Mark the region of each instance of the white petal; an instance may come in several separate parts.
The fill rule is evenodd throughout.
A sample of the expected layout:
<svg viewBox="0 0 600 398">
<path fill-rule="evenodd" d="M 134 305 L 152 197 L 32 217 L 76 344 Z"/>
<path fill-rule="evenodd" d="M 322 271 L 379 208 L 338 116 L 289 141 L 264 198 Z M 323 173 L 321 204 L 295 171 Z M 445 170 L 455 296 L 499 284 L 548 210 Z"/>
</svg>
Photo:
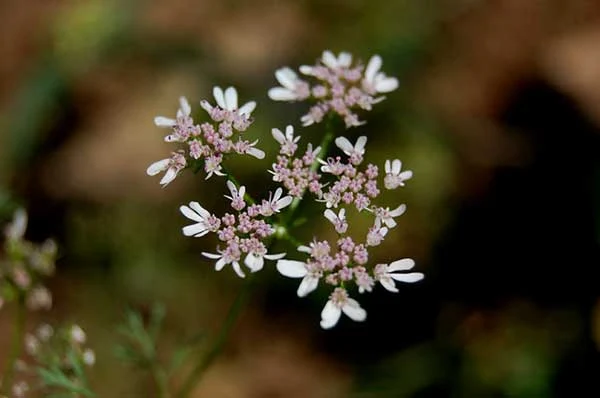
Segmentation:
<svg viewBox="0 0 600 398">
<path fill-rule="evenodd" d="M 27 225 L 28 218 L 27 214 L 25 210 L 21 208 L 15 211 L 12 223 L 6 228 L 6 234 L 8 238 L 12 239 L 17 240 L 23 237 L 25 233 Z"/>
<path fill-rule="evenodd" d="M 338 217 L 340 221 L 341 219 L 341 221 L 345 220 L 345 210 L 343 207 L 339 212 Z"/>
<path fill-rule="evenodd" d="M 286 128 L 285 135 L 287 139 L 291 141 L 293 139 L 294 129 L 292 125 L 287 125 Z M 297 138 L 299 138 L 298 136 Z"/>
<path fill-rule="evenodd" d="M 205 219 L 209 217 L 210 217 L 210 213 L 205 209 L 197 202 L 195 201 L 193 201 L 189 203 L 189 207 L 193 210 L 198 213 Z"/>
<path fill-rule="evenodd" d="M 235 185 L 232 181 L 228 180 L 226 183 L 227 186 L 230 191 L 232 199 L 233 198 L 237 196 L 237 189 Z"/>
<path fill-rule="evenodd" d="M 277 270 L 283 275 L 292 278 L 301 278 L 307 275 L 307 271 L 305 263 L 299 261 L 291 260 L 279 260 L 276 265 Z"/>
<path fill-rule="evenodd" d="M 403 214 L 406 210 L 406 206 L 405 204 L 401 204 L 395 209 L 389 212 L 392 217 L 397 217 Z"/>
<path fill-rule="evenodd" d="M 362 154 L 363 152 L 364 154 L 364 149 L 367 141 L 367 137 L 365 136 L 362 136 L 358 137 L 357 141 L 354 147 L 355 151 Z"/>
<path fill-rule="evenodd" d="M 292 91 L 288 89 L 280 87 L 275 87 L 268 90 L 268 97 L 275 101 L 293 101 L 297 99 L 297 94 Z"/>
<path fill-rule="evenodd" d="M 394 228 L 397 224 L 395 220 L 391 217 L 387 217 L 389 218 L 384 218 L 383 221 L 389 228 Z"/>
<path fill-rule="evenodd" d="M 185 96 L 181 96 L 179 99 L 180 105 L 180 109 L 183 111 L 184 115 L 189 116 L 191 113 L 191 108 L 189 103 Z"/>
<path fill-rule="evenodd" d="M 266 254 L 265 253 L 264 258 L 271 260 L 278 260 L 284 257 L 285 257 L 286 253 L 279 253 L 277 254 Z"/>
<path fill-rule="evenodd" d="M 365 78 L 367 82 L 372 83 L 374 80 L 376 75 L 379 71 L 382 65 L 382 60 L 380 56 L 378 55 L 373 55 L 369 61 L 369 62 L 365 71 Z"/>
<path fill-rule="evenodd" d="M 213 95 L 217 103 L 217 105 L 223 109 L 227 109 L 226 106 L 224 95 L 222 89 L 217 86 L 213 88 Z"/>
<path fill-rule="evenodd" d="M 299 67 L 300 72 L 303 74 L 311 76 L 313 75 L 314 67 L 306 65 L 303 65 Z"/>
<path fill-rule="evenodd" d="M 277 69 L 275 73 L 276 78 L 281 85 L 291 90 L 295 88 L 297 77 L 296 73 L 288 67 Z"/>
<path fill-rule="evenodd" d="M 246 191 L 246 187 L 244 186 L 240 186 L 239 190 L 238 191 L 238 197 L 242 199 L 244 199 L 244 196 Z"/>
<path fill-rule="evenodd" d="M 319 279 L 320 278 L 312 277 L 308 275 L 304 277 L 299 286 L 297 292 L 298 297 L 304 297 L 316 289 L 318 285 Z"/>
<path fill-rule="evenodd" d="M 151 176 L 153 176 L 165 170 L 168 166 L 170 162 L 170 159 L 163 159 L 153 163 L 147 168 L 146 173 Z"/>
<path fill-rule="evenodd" d="M 324 307 L 321 313 L 321 319 L 320 326 L 324 329 L 329 329 L 336 325 L 341 315 L 341 309 L 334 304 L 330 299 Z"/>
<path fill-rule="evenodd" d="M 258 159 L 264 159 L 265 157 L 265 152 L 260 149 L 252 147 L 246 151 L 247 154 L 252 156 Z"/>
<path fill-rule="evenodd" d="M 281 196 L 283 192 L 281 188 L 279 187 L 278 187 L 275 192 L 272 198 L 272 202 L 277 202 Z"/>
<path fill-rule="evenodd" d="M 389 264 L 387 268 L 387 272 L 403 271 L 412 269 L 415 265 L 414 259 L 406 258 L 405 259 L 397 260 Z"/>
<path fill-rule="evenodd" d="M 225 99 L 226 109 L 231 111 L 237 109 L 238 101 L 238 97 L 236 89 L 233 87 L 228 87 L 225 91 Z"/>
<path fill-rule="evenodd" d="M 293 199 L 293 197 L 288 195 L 282 198 L 276 202 L 276 206 L 278 210 L 282 209 L 286 207 L 292 203 Z"/>
<path fill-rule="evenodd" d="M 389 274 L 391 278 L 395 279 L 394 280 L 408 283 L 412 283 L 417 282 L 423 279 L 424 278 L 424 274 L 419 272 L 413 272 L 415 273 L 401 274 Z"/>
<path fill-rule="evenodd" d="M 386 276 L 380 278 L 379 281 L 383 287 L 387 290 L 391 292 L 397 293 L 399 291 L 396 287 L 394 282 L 392 278 L 386 275 Z"/>
<path fill-rule="evenodd" d="M 212 111 L 213 107 L 208 101 L 204 100 L 203 99 L 200 103 L 200 105 L 205 111 L 209 113 Z"/>
<path fill-rule="evenodd" d="M 216 262 L 215 266 L 215 270 L 219 271 L 223 269 L 226 264 L 226 262 L 224 258 L 222 257 Z"/>
<path fill-rule="evenodd" d="M 397 88 L 399 84 L 397 79 L 392 77 L 388 77 L 384 78 L 378 78 L 376 81 L 375 86 L 375 90 L 380 93 L 385 93 L 393 91 Z"/>
<path fill-rule="evenodd" d="M 385 170 L 386 174 L 392 173 L 391 172 L 391 167 L 390 160 L 386 160 L 385 163 Z"/>
<path fill-rule="evenodd" d="M 396 159 L 395 159 L 392 164 L 392 171 L 391 169 L 392 174 L 397 175 L 400 173 L 402 164 L 400 160 Z"/>
<path fill-rule="evenodd" d="M 286 139 L 284 135 L 279 129 L 275 128 L 273 128 L 272 131 L 272 135 L 275 140 L 280 144 L 285 144 L 283 143 L 287 140 Z"/>
<path fill-rule="evenodd" d="M 338 62 L 339 66 L 344 67 L 348 67 L 351 65 L 352 61 L 352 56 L 350 53 L 346 52 L 341 52 L 338 57 Z"/>
<path fill-rule="evenodd" d="M 198 224 L 194 224 L 186 226 L 182 228 L 183 234 L 186 236 L 193 236 L 200 237 L 206 235 L 208 232 L 204 223 L 196 223 Z"/>
<path fill-rule="evenodd" d="M 188 207 L 189 206 L 181 205 L 180 208 L 181 213 L 186 217 L 194 221 L 199 222 L 204 222 L 204 218 L 199 215 L 199 214 Z"/>
<path fill-rule="evenodd" d="M 154 122 L 156 126 L 161 127 L 172 127 L 176 125 L 176 120 L 174 119 L 161 116 L 158 116 L 154 118 Z"/>
<path fill-rule="evenodd" d="M 254 272 L 258 271 L 262 269 L 264 265 L 264 261 L 263 257 L 254 253 L 249 253 L 246 257 L 244 262 L 247 267 L 253 272 Z"/>
<path fill-rule="evenodd" d="M 325 50 L 322 55 L 322 62 L 327 66 L 333 69 L 337 67 L 338 65 L 337 59 L 331 51 L 327 50 Z"/>
<path fill-rule="evenodd" d="M 167 171 L 160 181 L 160 184 L 164 186 L 173 181 L 177 176 L 177 172 L 175 168 L 171 167 Z"/>
<path fill-rule="evenodd" d="M 324 215 L 330 222 L 335 224 L 338 218 L 336 214 L 330 209 L 326 209 L 328 210 L 325 210 Z"/>
<path fill-rule="evenodd" d="M 302 252 L 310 254 L 312 250 L 311 249 L 310 247 L 303 245 L 300 246 L 296 248 L 300 252 Z"/>
<path fill-rule="evenodd" d="M 256 106 L 257 105 L 255 101 L 249 101 L 239 108 L 238 112 L 241 116 L 242 114 L 245 115 L 250 116 L 253 111 L 255 110 Z"/>
<path fill-rule="evenodd" d="M 350 154 L 354 149 L 353 145 L 350 142 L 347 138 L 343 137 L 337 137 L 335 141 L 336 146 L 337 146 L 343 151 L 347 154 Z"/>
<path fill-rule="evenodd" d="M 203 255 L 208 258 L 214 259 L 218 259 L 222 257 L 222 255 L 221 254 L 217 254 L 205 252 L 202 252 L 202 256 Z"/>
<path fill-rule="evenodd" d="M 399 177 L 403 180 L 407 180 L 412 178 L 413 174 L 413 173 L 410 169 L 399 174 Z"/>
<path fill-rule="evenodd" d="M 345 314 L 353 320 L 359 322 L 365 321 L 367 314 L 366 312 L 355 299 L 348 298 L 346 304 L 343 305 L 342 310 Z"/>
<path fill-rule="evenodd" d="M 235 261 L 233 263 L 232 261 L 232 266 L 237 275 L 242 278 L 245 278 L 245 275 L 240 266 L 239 262 Z"/>
</svg>

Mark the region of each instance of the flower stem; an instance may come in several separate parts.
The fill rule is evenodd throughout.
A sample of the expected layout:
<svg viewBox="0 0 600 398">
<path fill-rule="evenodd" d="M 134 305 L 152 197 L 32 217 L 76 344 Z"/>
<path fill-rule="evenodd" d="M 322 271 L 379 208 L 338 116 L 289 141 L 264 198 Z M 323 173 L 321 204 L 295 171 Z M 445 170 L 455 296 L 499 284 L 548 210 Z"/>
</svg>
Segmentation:
<svg viewBox="0 0 600 398">
<path fill-rule="evenodd" d="M 168 379 L 167 375 L 163 369 L 155 362 L 152 367 L 152 377 L 155 383 L 159 393 L 159 398 L 170 398 L 171 395 L 168 388 Z"/>
<path fill-rule="evenodd" d="M 218 334 L 215 337 L 210 348 L 195 366 L 176 395 L 176 398 L 186 398 L 190 395 L 194 388 L 198 383 L 205 372 L 221 352 L 229 336 L 234 325 L 242 310 L 247 302 L 251 292 L 253 284 L 252 282 L 253 274 L 250 275 L 242 287 L 230 308 Z"/>
<path fill-rule="evenodd" d="M 25 304 L 25 298 L 23 294 L 19 294 L 15 309 L 14 318 L 14 326 L 9 355 L 6 364 L 2 385 L 2 390 L 5 395 L 10 396 L 14 376 L 15 364 L 19 357 L 20 357 L 23 345 L 24 337 L 26 315 Z"/>
</svg>

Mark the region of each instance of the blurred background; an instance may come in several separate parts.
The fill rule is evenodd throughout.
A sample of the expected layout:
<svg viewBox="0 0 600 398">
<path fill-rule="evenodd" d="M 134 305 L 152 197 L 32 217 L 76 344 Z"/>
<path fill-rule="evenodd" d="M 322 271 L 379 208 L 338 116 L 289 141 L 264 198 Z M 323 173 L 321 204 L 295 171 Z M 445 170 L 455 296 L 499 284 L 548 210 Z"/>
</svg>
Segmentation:
<svg viewBox="0 0 600 398">
<path fill-rule="evenodd" d="M 186 95 L 193 104 L 210 97 L 212 85 L 236 85 L 242 101 L 257 100 L 256 122 L 248 133 L 260 139 L 268 157 L 263 161 L 237 161 L 231 167 L 256 196 L 272 183 L 266 171 L 276 149 L 269 129 L 297 122 L 307 106 L 274 103 L 265 96 L 277 67 L 313 63 L 325 49 L 349 51 L 365 61 L 375 52 L 383 56 L 385 73 L 399 78 L 402 86 L 366 116 L 368 125 L 349 131 L 348 136 L 369 135 L 367 160 L 381 164 L 385 158 L 400 158 L 416 176 L 403 188 L 386 197 L 391 203 L 406 202 L 409 210 L 372 261 L 384 262 L 412 256 L 427 279 L 394 295 L 381 290 L 360 299 L 370 318 L 362 325 L 343 319 L 333 331 L 321 331 L 317 322 L 326 294 L 296 298 L 297 281 L 282 279 L 270 265 L 261 274 L 253 297 L 222 355 L 199 386 L 194 396 L 236 398 L 316 397 L 588 397 L 600 395 L 600 274 L 599 270 L 600 206 L 600 1 L 588 0 L 287 0 L 222 1 L 198 0 L 3 0 L 0 9 L 0 221 L 7 222 L 18 205 L 30 211 L 29 240 L 57 239 L 60 249 L 57 275 L 50 281 L 55 307 L 29 321 L 74 321 L 86 328 L 98 359 L 91 380 L 100 397 L 147 397 L 153 394 L 148 375 L 132 370 L 114 357 L 115 328 L 128 307 L 144 311 L 159 300 L 168 306 L 163 345 L 165 351 L 182 340 L 215 332 L 241 284 L 229 269 L 217 274 L 199 252 L 215 248 L 212 240 L 184 238 L 179 230 L 186 223 L 177 206 L 195 199 L 216 213 L 222 208 L 223 181 L 213 178 L 206 183 L 188 171 L 165 189 L 144 172 L 149 163 L 167 156 L 171 148 L 161 140 L 164 132 L 153 125 L 154 115 L 174 115 L 179 95 Z M 10 308 L 0 311 L 0 357 L 6 354 L 10 327 Z M 305 240 L 331 233 L 325 222 L 322 227 L 296 231 Z M 304 140 L 320 141 L 321 126 L 300 130 Z"/>
</svg>

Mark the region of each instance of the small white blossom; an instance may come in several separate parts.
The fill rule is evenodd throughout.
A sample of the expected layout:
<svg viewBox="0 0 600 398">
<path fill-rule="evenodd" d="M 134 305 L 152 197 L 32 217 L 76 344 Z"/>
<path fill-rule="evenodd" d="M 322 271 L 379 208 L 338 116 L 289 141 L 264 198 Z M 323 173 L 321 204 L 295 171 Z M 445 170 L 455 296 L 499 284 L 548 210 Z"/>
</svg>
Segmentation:
<svg viewBox="0 0 600 398">
<path fill-rule="evenodd" d="M 82 328 L 81 327 L 77 325 L 73 325 L 71 328 L 70 332 L 70 336 L 73 341 L 78 344 L 84 344 L 86 340 L 86 335 Z"/>
<path fill-rule="evenodd" d="M 424 278 L 424 274 L 419 272 L 403 273 L 398 273 L 398 271 L 406 271 L 412 269 L 415 264 L 414 260 L 407 258 L 392 262 L 389 265 L 385 264 L 378 264 L 375 268 L 375 277 L 382 285 L 385 289 L 391 292 L 398 292 L 394 281 L 398 281 L 408 283 L 418 282 Z"/>
<path fill-rule="evenodd" d="M 88 366 L 92 366 L 96 363 L 96 359 L 94 351 L 88 348 L 83 351 L 82 355 L 82 359 L 84 363 Z"/>
<path fill-rule="evenodd" d="M 263 253 L 260 251 L 250 251 L 247 255 L 245 259 L 244 263 L 252 272 L 256 272 L 262 269 L 264 265 L 264 259 L 273 260 L 278 260 L 284 257 L 287 253 L 271 254 Z"/>
<path fill-rule="evenodd" d="M 303 278 L 298 288 L 297 293 L 298 297 L 304 297 L 317 288 L 319 280 L 322 275 L 322 272 L 316 269 L 309 269 L 306 263 L 294 260 L 279 260 L 276 265 L 278 271 L 283 275 L 292 278 Z"/>
<path fill-rule="evenodd" d="M 228 264 L 232 264 L 232 267 L 236 273 L 239 277 L 244 278 L 245 276 L 244 272 L 243 272 L 239 263 L 240 254 L 239 250 L 232 250 L 228 247 L 227 249 L 217 254 L 202 252 L 205 257 L 212 259 L 217 259 L 215 266 L 215 271 L 220 271 Z"/>
<path fill-rule="evenodd" d="M 377 246 L 381 243 L 388 232 L 388 227 L 381 227 L 381 219 L 376 218 L 374 225 L 370 228 L 368 233 L 366 242 L 367 246 Z"/>
<path fill-rule="evenodd" d="M 309 96 L 308 86 L 305 82 L 298 78 L 297 74 L 293 70 L 287 67 L 276 70 L 275 75 L 278 82 L 280 83 L 282 87 L 276 87 L 272 88 L 267 92 L 270 99 L 277 101 L 290 101 L 303 100 Z"/>
<path fill-rule="evenodd" d="M 179 98 L 180 106 L 177 112 L 176 119 L 159 116 L 155 117 L 154 122 L 157 127 L 173 128 L 173 133 L 165 137 L 165 142 L 185 142 L 190 134 L 190 130 L 194 128 L 193 121 L 190 116 L 191 114 L 191 108 L 187 99 L 183 96 Z"/>
<path fill-rule="evenodd" d="M 264 159 L 265 155 L 265 152 L 260 149 L 256 148 L 255 147 L 255 146 L 258 142 L 258 140 L 253 141 L 255 142 L 250 143 L 248 147 L 246 148 L 245 153 L 254 157 L 258 159 Z"/>
<path fill-rule="evenodd" d="M 227 186 L 230 190 L 231 196 L 225 195 L 225 198 L 230 199 L 232 208 L 239 211 L 243 209 L 246 205 L 245 200 L 244 202 L 244 197 L 246 190 L 245 186 L 240 186 L 238 190 L 233 182 L 228 180 L 227 182 Z"/>
<path fill-rule="evenodd" d="M 323 329 L 329 329 L 336 325 L 341 316 L 342 312 L 354 321 L 361 322 L 366 319 L 367 314 L 357 301 L 349 297 L 347 291 L 342 288 L 336 288 L 329 298 L 321 313 L 321 320 L 320 324 Z"/>
<path fill-rule="evenodd" d="M 365 147 L 367 140 L 367 136 L 360 136 L 357 140 L 356 144 L 352 145 L 348 139 L 344 137 L 340 137 L 336 138 L 335 143 L 350 159 L 353 164 L 360 163 L 365 152 Z"/>
<path fill-rule="evenodd" d="M 160 184 L 164 187 L 175 179 L 181 170 L 185 168 L 187 163 L 185 158 L 183 154 L 179 152 L 174 152 L 170 158 L 163 159 L 153 163 L 148 167 L 146 172 L 149 176 L 153 176 L 165 171 L 165 173 L 161 180 L 160 179 Z"/>
<path fill-rule="evenodd" d="M 382 58 L 378 55 L 373 55 L 370 60 L 365 71 L 365 76 L 362 82 L 363 88 L 365 91 L 373 95 L 379 93 L 385 93 L 393 91 L 398 87 L 398 80 L 393 77 L 387 77 L 384 73 L 380 71 L 382 64 Z"/>
<path fill-rule="evenodd" d="M 397 224 L 394 218 L 399 216 L 403 214 L 406 210 L 406 204 L 401 204 L 395 210 L 390 210 L 389 207 L 383 208 L 377 208 L 375 211 L 376 219 L 376 223 L 378 219 L 383 222 L 387 227 L 392 228 L 396 226 Z"/>
<path fill-rule="evenodd" d="M 272 129 L 272 135 L 276 141 L 280 144 L 282 153 L 291 157 L 297 148 L 297 143 L 301 137 L 299 136 L 294 137 L 294 129 L 292 125 L 288 125 L 285 131 L 285 135 L 279 129 L 275 128 Z"/>
<path fill-rule="evenodd" d="M 401 171 L 402 164 L 399 159 L 395 159 L 391 163 L 390 160 L 386 160 L 385 165 L 385 169 L 386 175 L 384 179 L 384 185 L 386 189 L 390 190 L 395 189 L 399 186 L 404 186 L 406 181 L 413 177 L 413 172 L 409 170 Z"/>
<path fill-rule="evenodd" d="M 326 66 L 332 69 L 336 69 L 347 68 L 352 64 L 352 55 L 347 52 L 341 52 L 337 57 L 329 50 L 325 50 L 321 57 L 321 62 Z M 304 75 L 314 76 L 315 72 L 315 67 L 306 65 L 301 65 L 300 70 Z"/>
<path fill-rule="evenodd" d="M 182 229 L 184 236 L 202 237 L 211 231 L 210 221 L 211 215 L 208 211 L 201 206 L 198 202 L 193 201 L 187 206 L 184 205 L 180 206 L 180 210 L 183 215 L 189 219 L 197 223 L 183 227 Z"/>
<path fill-rule="evenodd" d="M 242 115 L 250 116 L 252 112 L 256 107 L 256 102 L 251 101 L 238 108 L 238 95 L 236 89 L 233 87 L 229 87 L 224 91 L 219 87 L 217 86 L 213 88 L 213 95 L 217 104 L 217 106 L 224 110 L 232 112 L 237 111 L 237 114 Z M 213 106 L 206 101 L 202 101 L 201 106 L 210 114 L 213 110 Z"/>
<path fill-rule="evenodd" d="M 266 217 L 270 216 L 291 204 L 293 197 L 288 195 L 281 198 L 283 191 L 281 188 L 277 188 L 274 195 L 270 193 L 268 201 L 264 200 L 260 208 L 260 213 Z"/>
<path fill-rule="evenodd" d="M 346 220 L 345 213 L 345 209 L 342 208 L 337 215 L 329 208 L 324 212 L 324 216 L 333 224 L 336 231 L 341 234 L 345 233 L 348 227 L 348 224 Z"/>
<path fill-rule="evenodd" d="M 11 223 L 6 227 L 4 232 L 7 239 L 12 240 L 18 240 L 23 238 L 27 227 L 28 217 L 26 211 L 23 209 L 17 209 L 14 214 L 12 223 Z"/>
</svg>

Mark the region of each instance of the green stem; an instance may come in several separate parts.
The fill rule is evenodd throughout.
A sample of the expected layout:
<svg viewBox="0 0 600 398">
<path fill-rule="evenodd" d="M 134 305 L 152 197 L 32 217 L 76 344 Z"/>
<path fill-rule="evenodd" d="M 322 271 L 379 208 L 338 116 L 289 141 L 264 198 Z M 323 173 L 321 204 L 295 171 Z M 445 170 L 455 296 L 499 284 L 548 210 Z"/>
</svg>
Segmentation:
<svg viewBox="0 0 600 398">
<path fill-rule="evenodd" d="M 170 398 L 170 394 L 168 386 L 168 378 L 166 373 L 155 361 L 152 367 L 152 376 L 158 390 L 160 398 Z"/>
<path fill-rule="evenodd" d="M 176 395 L 176 398 L 185 398 L 189 396 L 200 380 L 202 376 L 221 352 L 236 321 L 248 300 L 253 286 L 252 279 L 254 274 L 250 274 L 247 281 L 242 287 L 229 310 L 227 315 L 221 327 L 219 332 L 215 337 L 211 347 L 195 366 L 183 384 L 180 390 Z"/>
<path fill-rule="evenodd" d="M 25 298 L 21 292 L 16 304 L 14 318 L 14 326 L 10 349 L 10 351 L 6 365 L 2 385 L 2 390 L 5 395 L 10 396 L 14 376 L 15 364 L 21 354 L 24 339 L 25 323 L 26 319 Z"/>
</svg>

